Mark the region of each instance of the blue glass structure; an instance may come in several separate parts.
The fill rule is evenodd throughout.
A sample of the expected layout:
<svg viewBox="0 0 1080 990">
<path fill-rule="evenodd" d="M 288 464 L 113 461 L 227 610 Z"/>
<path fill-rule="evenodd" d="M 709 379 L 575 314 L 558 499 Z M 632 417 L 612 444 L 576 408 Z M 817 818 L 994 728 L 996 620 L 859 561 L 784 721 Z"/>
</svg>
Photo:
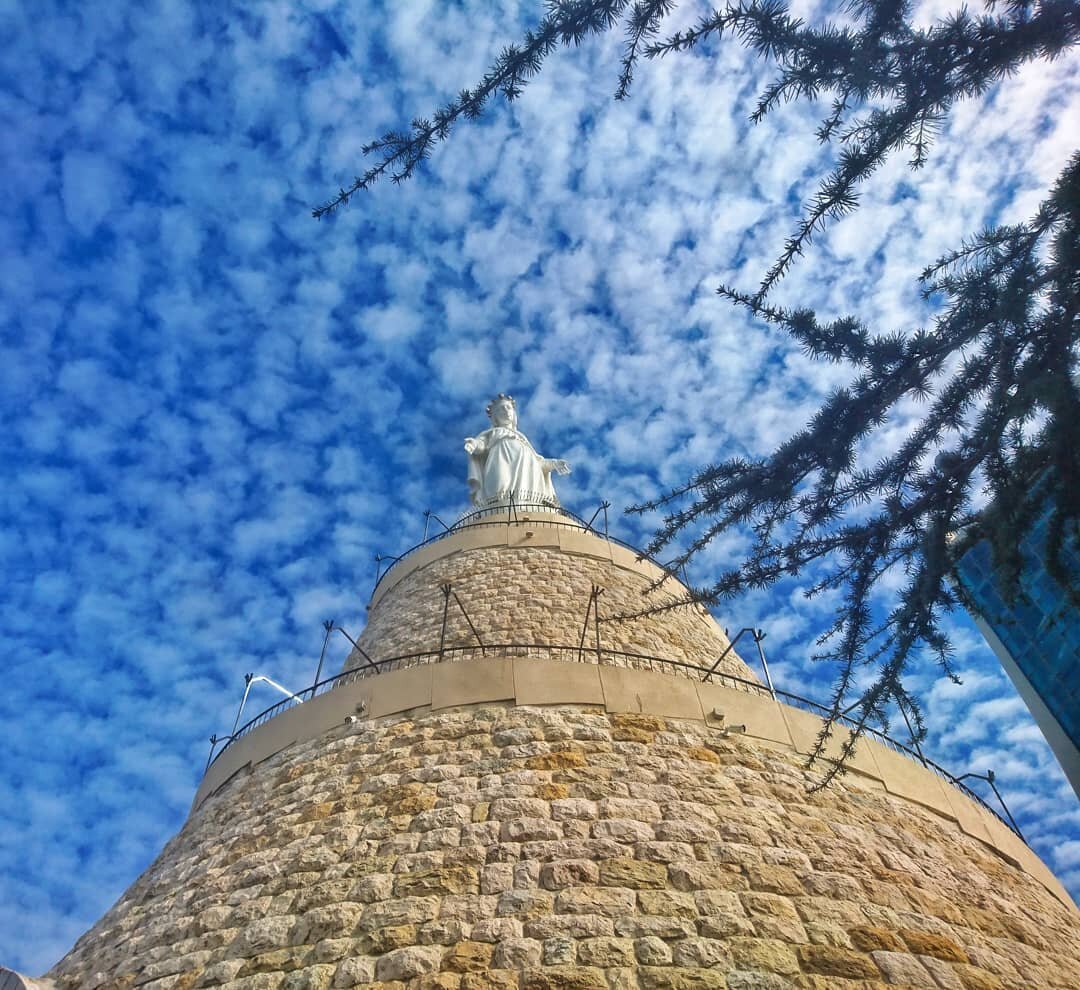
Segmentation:
<svg viewBox="0 0 1080 990">
<path fill-rule="evenodd" d="M 1048 573 L 1044 563 L 1047 529 L 1050 513 L 1049 507 L 1020 545 L 1023 560 L 1018 593 L 1011 597 L 995 570 L 988 541 L 980 542 L 964 555 L 956 567 L 956 576 L 976 614 L 976 621 L 1032 712 L 1078 795 L 1080 795 L 1080 613 L 1069 599 L 1066 589 Z M 1080 542 L 1074 532 L 1063 548 L 1063 563 L 1074 588 L 1080 587 Z"/>
</svg>

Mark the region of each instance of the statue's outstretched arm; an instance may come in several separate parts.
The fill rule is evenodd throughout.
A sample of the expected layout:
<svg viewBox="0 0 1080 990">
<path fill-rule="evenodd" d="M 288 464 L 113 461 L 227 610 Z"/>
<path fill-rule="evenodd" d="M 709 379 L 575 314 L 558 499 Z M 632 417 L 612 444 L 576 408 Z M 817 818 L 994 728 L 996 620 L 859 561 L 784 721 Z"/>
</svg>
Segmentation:
<svg viewBox="0 0 1080 990">
<path fill-rule="evenodd" d="M 566 460 L 560 459 L 556 459 L 544 458 L 542 468 L 547 474 L 554 473 L 561 475 L 568 475 L 571 471 L 571 466 Z"/>
</svg>

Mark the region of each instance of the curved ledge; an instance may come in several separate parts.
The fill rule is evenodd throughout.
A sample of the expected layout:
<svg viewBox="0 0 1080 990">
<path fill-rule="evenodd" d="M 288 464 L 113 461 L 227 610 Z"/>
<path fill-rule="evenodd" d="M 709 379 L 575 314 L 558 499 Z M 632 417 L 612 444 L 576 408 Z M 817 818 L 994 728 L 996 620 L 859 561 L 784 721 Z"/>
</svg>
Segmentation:
<svg viewBox="0 0 1080 990">
<path fill-rule="evenodd" d="M 601 707 L 610 713 L 629 712 L 704 722 L 722 733 L 738 725 L 740 734 L 760 744 L 806 756 L 812 751 L 821 719 L 764 695 L 654 672 L 565 661 L 502 657 L 420 665 L 354 680 L 279 714 L 234 743 L 211 765 L 195 796 L 191 813 L 238 773 L 299 742 L 314 739 L 350 718 L 374 719 L 416 709 L 436 710 L 492 702 L 531 706 L 574 704 Z M 1067 906 L 1076 909 L 1064 887 L 1038 857 L 1001 821 L 925 767 L 873 740 L 862 739 L 848 769 L 865 785 L 927 809 L 955 823 L 962 830 L 1035 879 Z M 835 754 L 844 741 L 844 730 L 837 730 L 829 751 Z"/>
</svg>

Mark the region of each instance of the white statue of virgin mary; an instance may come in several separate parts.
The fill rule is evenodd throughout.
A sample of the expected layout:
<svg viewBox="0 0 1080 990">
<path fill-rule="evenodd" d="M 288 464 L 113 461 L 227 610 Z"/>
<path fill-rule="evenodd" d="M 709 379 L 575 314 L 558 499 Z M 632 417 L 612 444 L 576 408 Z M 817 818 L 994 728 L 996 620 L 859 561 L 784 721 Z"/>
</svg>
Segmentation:
<svg viewBox="0 0 1080 990">
<path fill-rule="evenodd" d="M 552 473 L 563 475 L 570 473 L 570 466 L 565 460 L 544 458 L 538 455 L 525 435 L 517 430 L 516 404 L 512 396 L 501 393 L 485 408 L 493 426 L 474 437 L 465 438 L 464 448 L 468 456 L 468 482 L 472 504 L 480 508 L 509 503 L 511 497 L 516 505 L 534 504 L 559 505 L 551 478 Z"/>
</svg>

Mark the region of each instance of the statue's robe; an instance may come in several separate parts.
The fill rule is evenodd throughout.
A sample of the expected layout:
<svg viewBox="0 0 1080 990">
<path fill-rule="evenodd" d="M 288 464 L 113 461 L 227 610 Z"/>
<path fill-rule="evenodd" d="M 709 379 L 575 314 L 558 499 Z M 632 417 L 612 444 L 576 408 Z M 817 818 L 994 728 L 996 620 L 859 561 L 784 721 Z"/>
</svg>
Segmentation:
<svg viewBox="0 0 1080 990">
<path fill-rule="evenodd" d="M 538 455 L 525 435 L 510 427 L 494 426 L 476 437 L 476 448 L 468 457 L 468 482 L 472 503 L 480 508 L 508 503 L 512 497 L 516 505 L 533 504 L 559 505 L 549 473 L 544 467 L 544 458 Z"/>
</svg>

